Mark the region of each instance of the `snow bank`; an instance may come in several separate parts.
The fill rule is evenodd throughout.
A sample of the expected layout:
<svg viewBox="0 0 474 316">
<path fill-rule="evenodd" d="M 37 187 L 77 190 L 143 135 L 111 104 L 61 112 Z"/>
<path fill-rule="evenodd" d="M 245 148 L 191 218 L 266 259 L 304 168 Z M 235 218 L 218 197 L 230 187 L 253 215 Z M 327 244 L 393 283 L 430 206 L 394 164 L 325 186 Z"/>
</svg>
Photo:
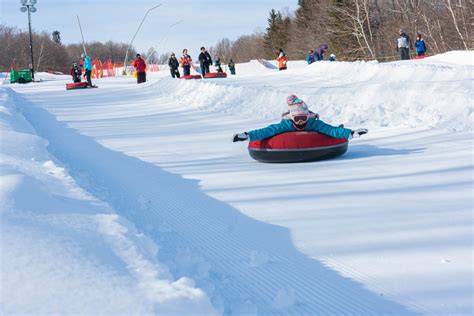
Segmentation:
<svg viewBox="0 0 474 316">
<path fill-rule="evenodd" d="M 418 62 L 434 64 L 434 63 L 447 64 L 451 64 L 469 66 L 474 66 L 474 53 L 471 51 L 451 51 L 446 53 L 437 55 L 430 56 L 420 60 Z"/>
<path fill-rule="evenodd" d="M 17 112 L 5 89 L 0 88 L 0 209 L 2 233 L 0 259 L 1 292 L 0 299 L 0 314 L 14 315 L 19 314 L 60 314 L 65 315 L 76 314 L 144 315 L 158 312 L 168 315 L 183 315 L 191 310 L 208 315 L 216 314 L 203 291 L 195 287 L 193 281 L 184 277 L 174 281 L 166 266 L 157 261 L 158 246 L 152 241 L 136 231 L 132 224 L 116 214 L 108 205 L 98 200 L 77 186 L 66 170 L 46 150 L 48 143 L 37 135 L 23 117 Z"/>
<path fill-rule="evenodd" d="M 161 91 L 175 96 L 179 101 L 201 109 L 259 119 L 277 119 L 286 108 L 284 101 L 287 94 L 295 93 L 306 101 L 310 108 L 319 113 L 324 120 L 335 123 L 344 123 L 348 126 L 355 127 L 363 125 L 369 127 L 424 127 L 463 131 L 472 130 L 472 101 L 474 94 L 472 87 L 474 68 L 472 64 L 473 52 L 453 52 L 420 60 L 402 61 L 381 64 L 377 62 L 318 62 L 305 67 L 299 62 L 289 63 L 289 70 L 280 72 L 264 68 L 256 61 L 237 65 L 237 75 L 227 79 L 201 80 L 182 82 L 164 78 L 157 87 Z"/>
</svg>

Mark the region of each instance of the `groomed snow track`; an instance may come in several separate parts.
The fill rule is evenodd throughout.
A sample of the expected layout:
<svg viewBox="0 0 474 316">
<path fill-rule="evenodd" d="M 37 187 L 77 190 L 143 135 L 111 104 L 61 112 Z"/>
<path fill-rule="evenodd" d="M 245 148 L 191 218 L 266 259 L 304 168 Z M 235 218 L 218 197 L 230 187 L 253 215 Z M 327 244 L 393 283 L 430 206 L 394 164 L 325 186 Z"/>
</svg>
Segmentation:
<svg viewBox="0 0 474 316">
<path fill-rule="evenodd" d="M 244 215 L 236 209 L 205 194 L 194 180 L 189 180 L 165 171 L 157 166 L 109 149 L 62 123 L 39 105 L 30 102 L 10 89 L 10 94 L 22 113 L 39 135 L 49 142 L 48 150 L 67 167 L 69 172 L 81 186 L 112 206 L 118 214 L 132 222 L 160 247 L 160 259 L 169 265 L 174 278 L 182 277 L 184 270 L 211 298 L 214 306 L 226 315 L 244 314 L 277 315 L 412 315 L 416 313 L 373 292 L 368 291 L 359 283 L 343 277 L 320 262 L 304 255 L 295 249 L 287 229 L 255 220 Z"/>
</svg>

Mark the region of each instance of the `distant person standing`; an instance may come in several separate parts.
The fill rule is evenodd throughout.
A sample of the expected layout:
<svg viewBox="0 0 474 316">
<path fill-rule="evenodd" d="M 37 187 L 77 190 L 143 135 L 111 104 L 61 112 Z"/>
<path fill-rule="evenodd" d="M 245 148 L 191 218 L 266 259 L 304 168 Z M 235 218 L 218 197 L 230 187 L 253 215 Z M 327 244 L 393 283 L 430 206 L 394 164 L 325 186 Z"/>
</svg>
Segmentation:
<svg viewBox="0 0 474 316">
<path fill-rule="evenodd" d="M 81 56 L 83 60 L 83 65 L 86 79 L 89 86 L 92 86 L 91 77 L 92 69 L 92 65 L 90 57 L 84 53 L 82 53 Z"/>
<path fill-rule="evenodd" d="M 78 65 L 78 64 L 74 62 L 70 71 L 70 73 L 72 77 L 74 83 L 78 83 L 81 82 L 81 77 L 82 73 L 81 69 Z"/>
<path fill-rule="evenodd" d="M 400 60 L 410 60 L 409 49 L 413 47 L 412 46 L 410 39 L 408 35 L 403 29 L 399 29 L 399 36 L 397 39 L 397 50 L 400 54 Z"/>
<path fill-rule="evenodd" d="M 217 72 L 223 72 L 222 68 L 221 67 L 221 63 L 220 58 L 217 58 L 215 61 L 215 67 L 217 68 Z"/>
<path fill-rule="evenodd" d="M 142 58 L 140 54 L 136 54 L 136 58 L 133 62 L 133 67 L 135 68 L 137 75 L 137 84 L 143 83 L 146 82 L 146 63 L 144 59 Z"/>
<path fill-rule="evenodd" d="M 231 75 L 235 75 L 236 74 L 235 69 L 235 64 L 231 58 L 228 65 L 228 66 L 231 73 Z"/>
<path fill-rule="evenodd" d="M 179 65 L 179 63 L 175 55 L 175 53 L 171 53 L 171 55 L 168 62 L 169 67 L 172 78 L 176 78 L 174 77 L 180 78 L 180 74 L 178 69 Z"/>
<path fill-rule="evenodd" d="M 307 56 L 306 60 L 308 64 L 308 65 L 314 62 L 314 52 L 313 50 L 309 50 Z"/>
<path fill-rule="evenodd" d="M 280 71 L 288 69 L 287 68 L 287 66 L 288 58 L 284 52 L 283 49 L 280 49 L 279 54 L 277 58 L 278 66 L 278 68 Z"/>
<path fill-rule="evenodd" d="M 424 40 L 421 35 L 422 34 L 418 34 L 416 40 L 415 44 L 417 55 L 418 56 L 425 56 L 426 50 L 426 45 Z"/>
<path fill-rule="evenodd" d="M 188 51 L 187 49 L 183 49 L 183 54 L 180 59 L 180 64 L 183 69 L 183 76 L 189 76 L 190 74 L 190 69 L 192 64 L 192 60 L 190 56 L 188 55 Z"/>
<path fill-rule="evenodd" d="M 200 64 L 202 76 L 206 75 L 205 74 L 210 72 L 209 68 L 212 64 L 212 60 L 210 54 L 206 51 L 205 47 L 201 47 L 201 52 L 198 57 Z"/>
</svg>

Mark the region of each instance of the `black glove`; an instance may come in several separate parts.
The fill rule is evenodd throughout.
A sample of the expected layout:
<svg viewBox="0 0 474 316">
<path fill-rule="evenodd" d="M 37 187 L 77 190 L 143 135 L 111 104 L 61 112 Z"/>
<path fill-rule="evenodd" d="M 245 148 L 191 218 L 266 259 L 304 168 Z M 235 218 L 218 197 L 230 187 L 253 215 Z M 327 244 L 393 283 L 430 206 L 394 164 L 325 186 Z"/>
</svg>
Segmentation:
<svg viewBox="0 0 474 316">
<path fill-rule="evenodd" d="M 243 132 L 245 133 L 235 134 L 233 137 L 233 142 L 244 141 L 248 139 L 248 134 L 247 132 Z"/>
<path fill-rule="evenodd" d="M 351 137 L 349 138 L 356 138 L 360 137 L 360 136 L 368 133 L 368 130 L 365 128 L 358 128 L 360 129 L 352 130 L 351 133 Z"/>
</svg>

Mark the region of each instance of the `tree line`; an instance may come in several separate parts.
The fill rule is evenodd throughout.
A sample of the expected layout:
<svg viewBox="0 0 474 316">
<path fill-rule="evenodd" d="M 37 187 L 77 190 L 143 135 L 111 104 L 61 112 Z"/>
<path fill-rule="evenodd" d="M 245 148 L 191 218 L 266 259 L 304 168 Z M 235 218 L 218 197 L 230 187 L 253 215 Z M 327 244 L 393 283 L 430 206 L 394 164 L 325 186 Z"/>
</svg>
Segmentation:
<svg viewBox="0 0 474 316">
<path fill-rule="evenodd" d="M 405 30 L 414 42 L 417 34 L 421 34 L 427 44 L 430 53 L 440 53 L 452 50 L 467 50 L 473 48 L 471 26 L 474 13 L 474 2 L 470 0 L 299 0 L 297 9 L 293 12 L 273 9 L 269 12 L 268 25 L 265 31 L 239 37 L 236 41 L 232 42 L 225 38 L 209 49 L 213 54 L 227 62 L 231 57 L 235 62 L 245 62 L 257 58 L 274 59 L 280 48 L 285 50 L 290 59 L 304 59 L 309 50 L 318 48 L 324 43 L 328 44 L 330 52 L 337 55 L 338 59 L 347 60 L 367 59 L 392 60 L 399 58 L 395 51 L 399 29 Z"/>
<path fill-rule="evenodd" d="M 55 30 L 50 34 L 44 31 L 40 33 L 33 32 L 32 39 L 34 50 L 34 63 L 35 71 L 59 71 L 67 73 L 71 67 L 73 62 L 78 62 L 83 51 L 83 44 L 62 44 L 60 32 Z M 28 69 L 31 62 L 29 47 L 29 33 L 21 30 L 15 27 L 9 27 L 4 25 L 0 25 L 0 71 L 9 71 L 11 66 L 17 69 Z M 104 43 L 98 42 L 85 43 L 87 54 L 94 58 L 98 58 L 103 61 L 110 60 L 115 63 L 123 63 L 128 45 L 124 43 L 120 43 L 108 41 Z M 135 56 L 136 52 L 132 46 L 128 56 Z"/>
<path fill-rule="evenodd" d="M 335 54 L 339 60 L 376 59 L 381 61 L 398 59 L 395 49 L 399 29 L 403 29 L 411 36 L 412 42 L 418 33 L 422 35 L 428 47 L 428 53 L 440 53 L 452 50 L 467 50 L 473 48 L 472 27 L 471 23 L 474 16 L 474 2 L 470 0 L 299 0 L 296 11 L 272 9 L 269 13 L 266 30 L 240 36 L 237 40 L 222 39 L 209 49 L 210 53 L 226 64 L 231 58 L 235 62 L 246 62 L 256 58 L 274 59 L 279 49 L 284 49 L 290 59 L 305 59 L 308 50 L 320 47 L 324 43 L 328 44 L 330 52 Z M 46 32 L 34 32 L 33 39 L 35 69 L 40 71 L 53 70 L 66 72 L 74 61 L 78 61 L 83 50 L 82 44 L 62 44 L 59 30 L 50 34 Z M 0 71 L 9 71 L 12 64 L 17 68 L 29 68 L 30 61 L 28 32 L 0 24 Z M 86 49 L 89 55 L 104 60 L 111 60 L 115 63 L 123 63 L 128 44 L 109 41 L 104 43 L 98 42 L 86 43 Z M 151 48 L 142 55 L 149 63 L 167 63 L 168 54 L 157 55 L 155 49 Z M 129 56 L 133 56 L 137 53 L 132 47 Z"/>
</svg>

